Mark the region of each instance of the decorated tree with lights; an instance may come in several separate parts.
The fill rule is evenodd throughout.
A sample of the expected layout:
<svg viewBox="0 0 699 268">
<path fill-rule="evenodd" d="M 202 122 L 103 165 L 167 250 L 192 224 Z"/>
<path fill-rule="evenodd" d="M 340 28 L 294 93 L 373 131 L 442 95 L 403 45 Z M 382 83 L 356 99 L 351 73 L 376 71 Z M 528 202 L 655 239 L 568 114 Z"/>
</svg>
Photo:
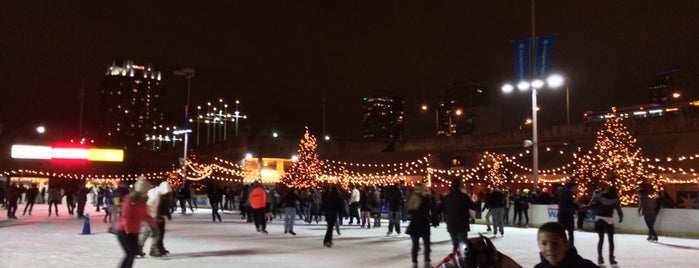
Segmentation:
<svg viewBox="0 0 699 268">
<path fill-rule="evenodd" d="M 487 171 L 485 177 L 486 181 L 489 181 L 493 187 L 501 187 L 506 183 L 507 178 L 504 172 L 504 168 L 503 161 L 504 155 L 486 152 L 484 156 L 481 160 L 481 167 Z"/>
<path fill-rule="evenodd" d="M 609 119 L 597 133 L 596 144 L 591 152 L 576 154 L 576 166 L 573 176 L 578 184 L 582 194 L 589 194 L 588 189 L 596 188 L 602 185 L 615 186 L 619 191 L 621 203 L 625 205 L 635 203 L 636 190 L 643 184 L 651 185 L 654 189 L 659 190 L 661 186 L 658 179 L 648 174 L 645 168 L 644 158 L 642 157 L 641 150 L 636 144 L 637 140 L 632 136 L 624 122 L 623 118 L 618 116 Z"/>
<path fill-rule="evenodd" d="M 317 142 L 315 136 L 309 133 L 309 127 L 306 127 L 304 136 L 300 141 L 297 153 L 298 160 L 292 164 L 281 179 L 284 184 L 290 187 L 308 187 L 317 188 L 321 183 L 319 179 L 322 174 L 321 168 L 323 163 L 319 159 L 317 152 Z"/>
</svg>

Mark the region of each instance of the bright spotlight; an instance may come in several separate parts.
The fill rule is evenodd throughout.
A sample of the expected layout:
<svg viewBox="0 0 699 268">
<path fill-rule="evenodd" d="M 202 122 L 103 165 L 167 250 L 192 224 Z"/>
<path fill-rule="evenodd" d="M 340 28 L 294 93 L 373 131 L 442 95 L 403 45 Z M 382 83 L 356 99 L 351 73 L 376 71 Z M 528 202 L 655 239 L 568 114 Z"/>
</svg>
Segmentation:
<svg viewBox="0 0 699 268">
<path fill-rule="evenodd" d="M 561 75 L 555 74 L 553 75 L 551 75 L 548 79 L 547 77 L 547 82 L 549 87 L 554 88 L 561 86 L 564 82 L 564 78 Z"/>
<path fill-rule="evenodd" d="M 539 79 L 536 79 L 532 81 L 531 86 L 536 89 L 542 88 L 544 84 L 544 81 L 543 81 Z"/>
<path fill-rule="evenodd" d="M 501 88 L 504 93 L 511 93 L 513 91 L 514 87 L 510 84 L 509 83 L 504 85 L 503 84 L 502 88 Z"/>
<path fill-rule="evenodd" d="M 36 132 L 40 134 L 44 134 L 46 130 L 44 126 L 39 126 L 36 128 Z"/>
<path fill-rule="evenodd" d="M 522 91 L 526 90 L 530 88 L 530 84 L 529 83 L 525 81 L 522 81 L 517 84 L 517 88 Z"/>
</svg>

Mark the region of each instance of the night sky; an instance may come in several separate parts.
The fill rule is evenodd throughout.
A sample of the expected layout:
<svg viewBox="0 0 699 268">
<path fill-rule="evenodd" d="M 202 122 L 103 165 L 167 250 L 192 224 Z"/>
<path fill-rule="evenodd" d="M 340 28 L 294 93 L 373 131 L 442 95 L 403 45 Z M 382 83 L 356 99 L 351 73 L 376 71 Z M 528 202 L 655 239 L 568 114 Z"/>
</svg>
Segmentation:
<svg viewBox="0 0 699 268">
<path fill-rule="evenodd" d="M 424 137 L 434 132 L 434 116 L 420 113 L 421 103 L 433 104 L 445 88 L 458 81 L 477 80 L 492 89 L 491 103 L 503 108 L 505 129 L 515 129 L 530 108 L 530 93 L 503 95 L 499 86 L 513 79 L 512 40 L 529 37 L 531 33 L 530 1 L 497 0 L 489 1 L 218 1 L 59 1 L 10 1 L 3 2 L 0 12 L 0 119 L 4 126 L 3 133 L 24 133 L 38 124 L 77 133 L 80 103 L 77 91 L 85 81 L 85 129 L 94 131 L 97 93 L 107 67 L 115 60 L 129 59 L 138 64 L 150 63 L 165 74 L 166 111 L 169 122 L 182 123 L 187 81 L 171 74 L 176 69 L 189 66 L 197 71 L 192 83 L 192 105 L 224 97 L 230 104 L 237 98 L 254 132 L 262 135 L 276 129 L 283 135 L 300 135 L 307 124 L 319 136 L 322 128 L 322 96 L 326 96 L 327 133 L 337 137 L 359 137 L 361 130 L 360 101 L 373 90 L 390 88 L 406 98 L 406 138 Z M 699 1 L 638 1 L 581 1 L 537 0 L 536 5 L 536 35 L 557 34 L 553 69 L 567 77 L 571 93 L 571 115 L 573 123 L 581 121 L 583 111 L 647 103 L 647 88 L 657 72 L 678 67 L 694 80 L 693 95 L 698 98 L 699 62 Z M 541 127 L 565 123 L 565 95 L 563 90 L 542 90 L 539 96 Z"/>
</svg>

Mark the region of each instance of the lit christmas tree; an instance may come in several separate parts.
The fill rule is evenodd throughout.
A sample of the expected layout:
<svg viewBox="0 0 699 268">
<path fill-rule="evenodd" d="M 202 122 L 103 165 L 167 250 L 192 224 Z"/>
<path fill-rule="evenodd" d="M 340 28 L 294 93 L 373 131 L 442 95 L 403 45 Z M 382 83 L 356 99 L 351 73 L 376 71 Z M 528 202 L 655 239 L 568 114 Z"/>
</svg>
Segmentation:
<svg viewBox="0 0 699 268">
<path fill-rule="evenodd" d="M 304 136 L 300 141 L 297 153 L 298 160 L 292 164 L 292 165 L 281 179 L 284 184 L 290 187 L 297 187 L 306 188 L 304 187 L 318 188 L 321 184 L 319 178 L 322 174 L 321 168 L 323 163 L 319 159 L 317 152 L 317 142 L 315 136 L 309 133 L 308 127 L 306 127 Z"/>
<path fill-rule="evenodd" d="M 482 158 L 481 163 L 483 167 L 487 172 L 485 176 L 486 177 L 486 181 L 490 181 L 492 186 L 502 187 L 506 183 L 507 178 L 504 172 L 503 159 L 505 155 L 486 152 L 484 157 Z"/>
<path fill-rule="evenodd" d="M 606 121 L 602 129 L 597 132 L 597 139 L 593 151 L 586 153 L 579 152 L 575 156 L 576 167 L 572 175 L 580 187 L 580 194 L 590 194 L 589 190 L 603 185 L 616 186 L 619 192 L 622 205 L 626 205 L 636 203 L 636 193 L 641 184 L 647 184 L 656 190 L 661 189 L 660 181 L 654 176 L 647 173 L 641 151 L 636 145 L 637 140 L 631 135 L 622 117 L 617 116 Z"/>
</svg>

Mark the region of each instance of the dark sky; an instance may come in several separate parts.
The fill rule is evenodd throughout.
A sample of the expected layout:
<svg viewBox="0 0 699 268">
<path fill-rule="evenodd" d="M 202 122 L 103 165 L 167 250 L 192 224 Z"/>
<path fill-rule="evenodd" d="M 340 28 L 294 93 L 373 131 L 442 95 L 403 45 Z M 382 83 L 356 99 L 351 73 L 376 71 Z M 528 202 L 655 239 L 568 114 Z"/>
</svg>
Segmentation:
<svg viewBox="0 0 699 268">
<path fill-rule="evenodd" d="M 457 81 L 476 79 L 493 89 L 492 104 L 503 108 L 505 128 L 515 128 L 530 108 L 530 93 L 502 95 L 499 89 L 502 84 L 513 79 L 512 40 L 531 36 L 530 1 L 495 0 L 489 1 L 215 1 L 4 1 L 0 13 L 0 120 L 4 125 L 4 132 L 15 131 L 19 133 L 38 124 L 77 129 L 79 118 L 78 90 L 83 79 L 86 92 L 86 128 L 92 128 L 99 84 L 112 60 L 130 59 L 139 64 L 152 63 L 165 74 L 168 117 L 172 122 L 181 122 L 186 90 L 186 80 L 171 75 L 173 70 L 189 66 L 197 71 L 192 83 L 192 104 L 220 98 L 242 101 L 241 108 L 256 131 L 277 130 L 286 135 L 299 135 L 306 124 L 318 135 L 322 128 L 322 95 L 327 97 L 327 132 L 333 136 L 359 137 L 361 99 L 375 89 L 391 89 L 406 97 L 406 137 L 424 136 L 434 130 L 434 117 L 419 113 L 420 103 L 433 103 L 442 90 Z M 536 5 L 536 35 L 557 34 L 553 68 L 567 77 L 571 93 L 571 118 L 580 123 L 583 111 L 646 103 L 648 88 L 656 72 L 678 67 L 695 81 L 699 79 L 699 1 L 645 1 L 641 0 L 597 1 L 537 0 Z M 540 119 L 544 127 L 565 122 L 565 96 L 563 91 L 543 90 L 540 94 Z"/>
</svg>

